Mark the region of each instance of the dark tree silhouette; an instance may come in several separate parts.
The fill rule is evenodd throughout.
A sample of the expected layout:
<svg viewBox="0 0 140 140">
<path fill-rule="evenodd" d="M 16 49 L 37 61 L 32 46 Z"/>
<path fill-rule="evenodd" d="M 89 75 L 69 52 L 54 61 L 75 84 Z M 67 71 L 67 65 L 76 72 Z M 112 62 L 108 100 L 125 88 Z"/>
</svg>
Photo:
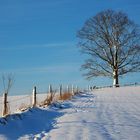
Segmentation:
<svg viewBox="0 0 140 140">
<path fill-rule="evenodd" d="M 80 47 L 82 52 L 88 54 L 89 57 L 82 66 L 82 69 L 86 70 L 87 73 L 83 74 L 89 79 L 93 77 L 100 76 L 107 76 L 113 78 L 113 86 L 118 87 L 119 85 L 119 77 L 127 73 L 132 72 L 136 72 L 140 70 L 140 47 L 139 43 L 140 39 L 140 35 L 139 26 L 135 24 L 132 20 L 130 20 L 126 14 L 120 11 L 117 12 L 112 10 L 106 10 L 99 13 L 95 16 L 86 21 L 82 29 L 78 31 L 77 35 L 80 39 L 79 44 Z"/>
</svg>

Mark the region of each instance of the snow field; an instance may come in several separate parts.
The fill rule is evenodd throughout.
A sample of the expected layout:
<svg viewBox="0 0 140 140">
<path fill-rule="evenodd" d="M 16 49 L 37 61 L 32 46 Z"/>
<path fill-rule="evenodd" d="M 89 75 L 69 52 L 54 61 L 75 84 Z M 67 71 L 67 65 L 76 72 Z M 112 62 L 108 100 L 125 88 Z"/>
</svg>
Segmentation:
<svg viewBox="0 0 140 140">
<path fill-rule="evenodd" d="M 130 140 L 139 140 L 140 132 L 140 91 L 140 87 L 124 87 L 120 88 L 109 88 L 97 90 L 92 93 L 87 94 L 83 94 L 69 102 L 72 106 L 68 108 L 63 110 L 62 112 L 66 112 L 65 115 L 64 115 L 57 119 L 57 127 L 60 129 L 54 129 L 49 132 L 50 140 L 60 139 L 61 140 L 115 140 L 125 139 Z"/>
<path fill-rule="evenodd" d="M 8 139 L 12 140 L 17 139 L 21 140 L 25 139 L 34 140 L 119 140 L 123 139 L 132 140 L 139 140 L 140 134 L 140 86 L 135 87 L 130 87 L 110 88 L 94 90 L 92 93 L 83 93 L 73 97 L 73 99 L 61 103 L 57 103 L 47 108 L 42 109 L 36 108 L 37 109 L 32 109 L 21 114 L 20 117 L 11 117 L 6 120 L 6 125 L 0 124 L 0 140 L 8 140 Z"/>
</svg>

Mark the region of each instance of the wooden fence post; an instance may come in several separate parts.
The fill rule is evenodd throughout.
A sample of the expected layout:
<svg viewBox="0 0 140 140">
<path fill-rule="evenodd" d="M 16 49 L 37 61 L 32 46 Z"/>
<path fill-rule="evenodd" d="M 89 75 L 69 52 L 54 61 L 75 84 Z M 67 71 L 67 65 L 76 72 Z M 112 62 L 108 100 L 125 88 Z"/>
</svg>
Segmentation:
<svg viewBox="0 0 140 140">
<path fill-rule="evenodd" d="M 53 99 L 53 91 L 51 83 L 49 86 L 49 92 L 50 96 L 49 94 L 50 98 L 51 103 Z"/>
<path fill-rule="evenodd" d="M 72 84 L 72 89 L 71 90 L 73 96 L 74 94 L 74 88 Z"/>
<path fill-rule="evenodd" d="M 91 91 L 90 86 L 89 84 L 88 86 L 88 92 L 90 92 Z"/>
<path fill-rule="evenodd" d="M 50 83 L 49 88 L 49 92 L 51 95 L 52 91 L 52 85 Z"/>
<path fill-rule="evenodd" d="M 60 97 L 61 99 L 62 95 L 62 84 L 61 84 L 59 89 Z"/>
<path fill-rule="evenodd" d="M 4 116 L 8 114 L 8 107 L 7 102 L 8 104 L 7 99 L 7 93 L 4 93 L 3 96 L 3 105 L 2 116 Z"/>
<path fill-rule="evenodd" d="M 76 86 L 76 93 L 80 92 L 79 91 L 78 86 Z"/>
<path fill-rule="evenodd" d="M 33 91 L 32 102 L 32 106 L 35 107 L 36 105 L 36 85 L 33 89 Z"/>
<path fill-rule="evenodd" d="M 67 85 L 67 93 L 69 93 L 69 85 Z"/>
</svg>

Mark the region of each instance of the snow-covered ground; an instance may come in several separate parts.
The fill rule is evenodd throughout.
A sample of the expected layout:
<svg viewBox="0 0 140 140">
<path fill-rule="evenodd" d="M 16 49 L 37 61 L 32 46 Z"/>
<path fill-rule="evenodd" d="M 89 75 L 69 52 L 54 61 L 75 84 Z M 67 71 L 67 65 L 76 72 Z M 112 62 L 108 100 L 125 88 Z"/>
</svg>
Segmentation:
<svg viewBox="0 0 140 140">
<path fill-rule="evenodd" d="M 8 106 L 11 114 L 15 113 L 16 112 L 21 108 L 27 107 L 32 105 L 32 96 L 31 94 L 29 95 L 22 95 L 12 96 L 8 96 Z M 46 99 L 47 97 L 47 93 L 45 94 L 37 94 L 37 103 L 39 103 Z M 0 96 L 0 117 L 2 113 L 3 101 L 3 96 Z"/>
<path fill-rule="evenodd" d="M 0 121 L 0 140 L 8 139 L 11 140 L 21 139 L 26 140 L 26 139 L 35 140 L 120 140 L 124 139 L 129 140 L 140 140 L 140 86 L 136 87 L 130 87 L 112 88 L 100 89 L 96 90 L 91 93 L 83 93 L 74 97 L 71 101 L 66 101 L 60 104 L 58 102 L 50 107 L 42 109 L 40 108 L 31 109 L 19 115 L 17 114 L 7 118 L 6 120 L 1 118 Z"/>
</svg>

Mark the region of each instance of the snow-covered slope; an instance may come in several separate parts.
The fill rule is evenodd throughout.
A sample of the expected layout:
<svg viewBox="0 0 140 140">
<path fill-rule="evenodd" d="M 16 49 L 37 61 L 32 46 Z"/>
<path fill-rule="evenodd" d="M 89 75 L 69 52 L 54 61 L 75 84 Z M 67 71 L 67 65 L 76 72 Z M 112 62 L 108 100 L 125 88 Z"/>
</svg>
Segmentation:
<svg viewBox="0 0 140 140">
<path fill-rule="evenodd" d="M 72 100 L 63 102 L 64 103 L 58 104 L 58 103 L 48 108 L 42 109 L 32 109 L 26 112 L 21 115 L 14 115 L 11 117 L 7 118 L 7 120 L 1 119 L 0 120 L 4 124 L 0 123 L 0 139 L 12 139 L 10 140 L 19 139 L 34 139 L 38 140 L 42 139 L 47 140 L 119 140 L 123 139 L 132 140 L 139 140 L 140 134 L 140 86 L 136 87 L 132 87 L 112 88 L 100 89 L 96 90 L 91 93 L 83 93 L 74 97 Z"/>
</svg>

